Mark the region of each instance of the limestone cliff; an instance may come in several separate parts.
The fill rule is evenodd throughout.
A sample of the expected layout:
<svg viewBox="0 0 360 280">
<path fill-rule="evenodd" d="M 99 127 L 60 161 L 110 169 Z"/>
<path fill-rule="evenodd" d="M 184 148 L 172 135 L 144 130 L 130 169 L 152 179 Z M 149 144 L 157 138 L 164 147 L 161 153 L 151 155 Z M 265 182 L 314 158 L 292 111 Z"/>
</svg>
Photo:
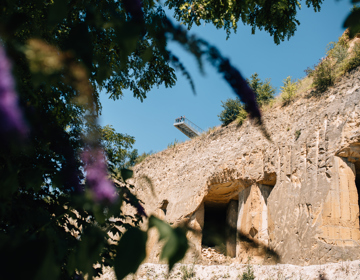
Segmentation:
<svg viewBox="0 0 360 280">
<path fill-rule="evenodd" d="M 223 234 L 226 238 L 224 245 L 227 254 L 240 262 L 245 262 L 250 255 L 258 262 L 267 261 L 267 251 L 262 249 L 268 247 L 278 254 L 280 262 L 302 265 L 317 264 L 348 259 L 358 259 L 360 254 L 359 205 L 360 172 L 360 68 L 350 73 L 334 86 L 320 96 L 309 90 L 289 106 L 276 105 L 263 113 L 266 128 L 270 134 L 272 142 L 265 139 L 258 127 L 247 121 L 239 128 L 235 123 L 153 155 L 134 168 L 136 193 L 144 201 L 146 212 L 155 214 L 171 224 L 188 221 L 190 226 L 199 231 L 188 233 L 192 246 L 188 259 L 196 255 L 201 258 L 202 246 L 213 247 L 212 237 Z M 160 253 L 155 234 L 148 242 L 148 261 L 157 262 Z M 240 236 L 245 236 L 264 246 L 249 248 Z M 144 176 L 148 177 L 152 183 L 151 188 Z"/>
</svg>

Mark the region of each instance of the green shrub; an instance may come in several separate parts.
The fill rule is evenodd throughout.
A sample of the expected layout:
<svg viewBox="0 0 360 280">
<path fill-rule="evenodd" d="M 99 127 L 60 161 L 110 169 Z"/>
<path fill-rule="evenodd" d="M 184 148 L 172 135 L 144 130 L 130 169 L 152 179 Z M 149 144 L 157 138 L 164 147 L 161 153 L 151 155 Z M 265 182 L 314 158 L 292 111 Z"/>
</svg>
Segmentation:
<svg viewBox="0 0 360 280">
<path fill-rule="evenodd" d="M 337 42 L 331 42 L 328 44 L 326 52 L 327 58 L 326 60 L 322 60 L 314 69 L 308 67 L 305 71 L 307 75 L 313 77 L 313 82 L 312 86 L 319 92 L 324 92 L 328 87 L 333 85 L 335 81 L 338 77 L 360 65 L 360 49 L 356 48 L 357 49 L 353 51 L 353 55 L 349 55 L 348 51 L 349 43 L 349 38 L 348 33 L 345 32 L 339 39 Z"/>
<path fill-rule="evenodd" d="M 243 280 L 254 280 L 255 278 L 254 271 L 252 266 L 249 261 L 247 266 L 246 271 L 242 274 L 240 279 Z"/>
<path fill-rule="evenodd" d="M 223 125 L 225 126 L 236 120 L 238 115 L 243 111 L 245 111 L 243 106 L 238 98 L 234 99 L 229 99 L 228 98 L 226 102 L 221 101 L 223 105 L 221 105 L 224 109 L 218 116 Z"/>
<path fill-rule="evenodd" d="M 242 124 L 247 117 L 248 114 L 244 108 L 245 107 L 241 107 L 241 109 L 240 109 L 238 114 L 236 120 L 237 121 L 239 125 L 243 125 Z"/>
<path fill-rule="evenodd" d="M 221 106 L 225 109 L 218 116 L 223 125 L 225 126 L 229 124 L 235 120 L 241 125 L 248 115 L 244 107 L 238 98 L 234 99 L 229 99 L 225 102 L 222 101 L 222 105 Z M 259 78 L 257 73 L 255 73 L 246 81 L 249 85 L 256 94 L 256 99 L 259 106 L 267 105 L 274 99 L 275 89 L 270 83 L 270 79 L 266 79 L 263 81 Z"/>
<path fill-rule="evenodd" d="M 281 93 L 281 99 L 284 105 L 285 105 L 291 102 L 294 98 L 296 94 L 296 91 L 298 86 L 296 82 L 291 79 L 291 76 L 289 76 L 283 81 L 284 85 L 284 86 L 281 87 L 282 92 Z"/>
<path fill-rule="evenodd" d="M 257 103 L 261 106 L 268 104 L 273 98 L 274 100 L 275 89 L 270 83 L 271 79 L 265 79 L 265 81 L 261 81 L 261 79 L 259 78 L 257 73 L 255 72 L 247 81 L 249 85 L 253 90 L 256 94 Z"/>
<path fill-rule="evenodd" d="M 336 64 L 337 63 L 340 63 L 346 58 L 348 54 L 347 50 L 348 48 L 348 44 L 341 36 L 338 42 L 330 42 L 327 47 L 327 51 L 326 53 L 328 57 L 335 59 Z"/>
<path fill-rule="evenodd" d="M 352 53 L 349 58 L 345 61 L 343 68 L 344 73 L 348 72 L 354 69 L 359 66 L 360 66 L 360 43 L 356 43 L 353 48 Z"/>
<path fill-rule="evenodd" d="M 306 75 L 306 76 L 311 77 L 313 75 L 314 69 L 310 67 L 306 67 L 308 68 L 304 70 L 304 71 Z"/>
<path fill-rule="evenodd" d="M 196 274 L 194 268 L 195 268 L 194 265 L 191 265 L 189 268 L 185 265 L 182 265 L 180 268 L 181 273 L 182 271 L 182 278 L 180 279 L 185 280 L 190 279 L 194 277 L 195 277 Z"/>
<path fill-rule="evenodd" d="M 333 85 L 334 83 L 334 76 L 331 61 L 329 60 L 322 60 L 315 69 L 313 75 L 313 85 L 318 92 L 324 92 L 328 87 Z"/>
</svg>

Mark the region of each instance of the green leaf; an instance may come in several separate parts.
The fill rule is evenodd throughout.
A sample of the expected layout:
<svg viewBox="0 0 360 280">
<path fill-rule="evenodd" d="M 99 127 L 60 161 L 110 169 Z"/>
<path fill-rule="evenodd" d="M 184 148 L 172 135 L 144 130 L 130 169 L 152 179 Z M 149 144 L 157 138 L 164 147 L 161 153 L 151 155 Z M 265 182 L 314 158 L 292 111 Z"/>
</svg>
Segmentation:
<svg viewBox="0 0 360 280">
<path fill-rule="evenodd" d="M 105 237 L 107 233 L 98 227 L 92 225 L 86 227 L 81 235 L 81 240 L 74 251 L 74 256 L 70 256 L 69 262 L 73 270 L 74 266 L 78 272 L 84 275 L 88 274 L 90 280 L 94 273 L 94 269 L 93 264 L 101 262 L 101 257 L 100 255 L 104 247 L 106 241 Z"/>
<path fill-rule="evenodd" d="M 149 228 L 154 227 L 155 227 L 158 229 L 159 235 L 159 240 L 161 240 L 167 238 L 171 235 L 172 230 L 173 230 L 170 225 L 159 219 L 154 216 L 151 216 L 149 219 Z"/>
<path fill-rule="evenodd" d="M 106 223 L 105 222 L 105 217 L 103 209 L 99 204 L 94 204 L 93 206 L 93 210 L 96 221 L 100 224 Z"/>
<path fill-rule="evenodd" d="M 169 265 L 169 269 L 170 271 L 175 264 L 175 263 L 179 261 L 184 257 L 186 252 L 188 248 L 188 242 L 186 236 L 186 232 L 183 228 L 177 227 L 178 228 L 174 228 L 170 237 L 166 244 L 164 245 L 163 250 L 161 255 L 161 259 L 168 259 Z"/>
<path fill-rule="evenodd" d="M 142 231 L 137 228 L 130 228 L 123 236 L 120 240 L 117 247 L 117 251 L 115 261 L 115 273 L 118 280 L 122 279 L 130 273 L 135 273 L 139 266 L 146 256 L 146 249 L 147 233 Z"/>
<path fill-rule="evenodd" d="M 171 270 L 175 264 L 175 263 L 179 261 L 184 257 L 186 252 L 188 248 L 188 242 L 186 236 L 186 230 L 179 227 L 173 228 L 169 225 L 163 221 L 153 216 L 149 217 L 149 228 L 153 227 L 153 226 L 157 228 L 159 232 L 159 240 L 167 239 L 162 251 L 160 258 L 163 259 L 167 259 L 169 264 L 169 270 Z"/>
</svg>

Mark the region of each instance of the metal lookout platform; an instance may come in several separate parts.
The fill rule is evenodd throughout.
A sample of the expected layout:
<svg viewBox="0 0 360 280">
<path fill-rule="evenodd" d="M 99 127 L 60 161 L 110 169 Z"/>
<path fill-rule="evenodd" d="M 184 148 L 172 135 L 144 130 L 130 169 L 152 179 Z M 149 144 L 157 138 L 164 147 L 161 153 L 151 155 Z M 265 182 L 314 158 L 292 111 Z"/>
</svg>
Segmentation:
<svg viewBox="0 0 360 280">
<path fill-rule="evenodd" d="M 175 121 L 174 126 L 187 136 L 190 138 L 193 138 L 200 135 L 203 131 L 202 129 L 193 123 L 189 120 L 184 117 L 182 117 L 175 119 Z"/>
</svg>

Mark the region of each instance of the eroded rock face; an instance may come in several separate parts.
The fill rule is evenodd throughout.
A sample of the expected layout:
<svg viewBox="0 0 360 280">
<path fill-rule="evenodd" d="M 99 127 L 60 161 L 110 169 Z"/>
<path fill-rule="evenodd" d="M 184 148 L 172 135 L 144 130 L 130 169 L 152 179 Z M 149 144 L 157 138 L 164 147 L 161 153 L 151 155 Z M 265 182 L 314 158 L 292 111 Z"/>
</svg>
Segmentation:
<svg viewBox="0 0 360 280">
<path fill-rule="evenodd" d="M 175 225 L 183 221 L 188 221 L 190 226 L 197 230 L 187 233 L 192 245 L 187 257 L 188 262 L 201 257 L 201 250 L 206 232 L 207 211 L 226 209 L 223 219 L 228 230 L 224 236 L 225 250 L 239 262 L 246 262 L 249 255 L 258 262 L 276 261 L 300 265 L 318 264 L 360 258 L 359 202 L 360 172 L 360 69 L 350 74 L 320 97 L 311 96 L 310 92 L 287 107 L 276 106 L 264 113 L 265 125 L 271 136 L 272 142 L 265 139 L 258 128 L 246 121 L 240 128 L 233 124 L 151 156 L 134 168 L 136 192 L 140 199 L 144 201 L 146 212 L 154 214 Z M 158 262 L 160 247 L 154 235 L 148 243 L 148 262 Z M 270 254 L 268 248 L 278 255 L 278 260 Z M 235 240 L 233 231 L 234 225 L 236 229 Z M 254 241 L 258 246 L 249 246 Z M 151 186 L 146 178 L 151 179 Z"/>
</svg>

